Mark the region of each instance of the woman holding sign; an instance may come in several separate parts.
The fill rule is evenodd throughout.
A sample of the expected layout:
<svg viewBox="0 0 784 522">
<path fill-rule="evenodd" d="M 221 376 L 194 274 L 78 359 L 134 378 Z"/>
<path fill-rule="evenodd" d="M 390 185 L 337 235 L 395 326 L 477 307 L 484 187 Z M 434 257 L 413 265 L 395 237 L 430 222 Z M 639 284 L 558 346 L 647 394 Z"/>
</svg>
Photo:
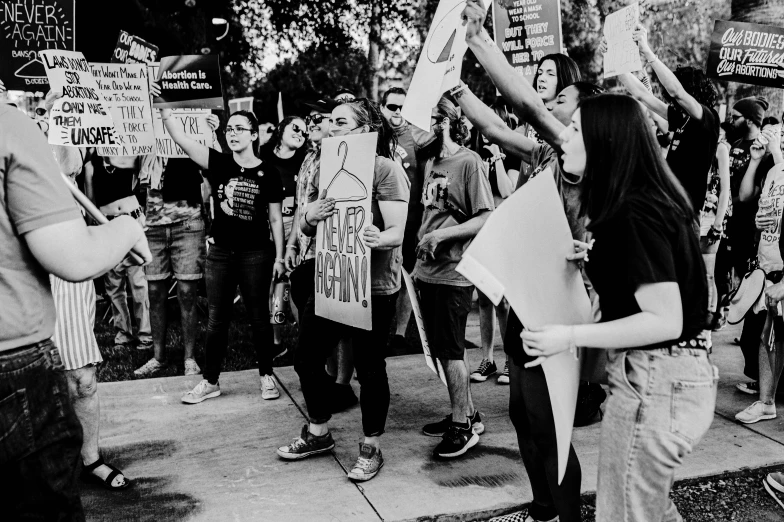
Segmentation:
<svg viewBox="0 0 784 522">
<path fill-rule="evenodd" d="M 282 195 L 281 180 L 278 172 L 261 161 L 254 152 L 255 144 L 259 138 L 258 123 L 254 115 L 246 111 L 238 111 L 231 115 L 225 129 L 227 143 L 232 155 L 223 154 L 189 138 L 171 118 L 171 110 L 163 109 L 160 116 L 172 138 L 204 172 L 212 188 L 215 215 L 211 230 L 214 244 L 209 250 L 206 263 L 206 283 L 209 312 L 206 343 L 206 365 L 202 381 L 181 398 L 184 403 L 195 404 L 220 395 L 219 377 L 228 342 L 228 332 L 236 289 L 238 284 L 251 322 L 252 340 L 257 352 L 262 399 L 276 399 L 279 395 L 272 373 L 272 333 L 269 321 L 268 297 L 271 280 L 279 278 L 285 271 L 283 260 L 284 246 L 281 207 Z"/>
<path fill-rule="evenodd" d="M 705 268 L 701 259 L 699 241 L 693 230 L 693 211 L 687 194 L 664 161 L 640 105 L 631 97 L 606 94 L 583 100 L 562 135 L 563 170 L 584 177 L 582 209 L 589 221 L 595 244 L 575 242 L 577 251 L 570 260 L 582 260 L 600 298 L 602 313 L 601 323 L 572 326 L 551 325 L 522 332 L 526 353 L 537 358 L 526 366 L 540 365 L 547 357 L 582 346 L 607 348 L 610 397 L 603 422 L 600 447 L 596 518 L 597 522 L 680 520 L 677 509 L 668 496 L 677 469 L 712 424 L 716 395 L 717 371 L 709 359 L 707 341 L 702 335 L 707 288 Z"/>
<path fill-rule="evenodd" d="M 368 481 L 376 475 L 384 463 L 380 448 L 380 437 L 384 432 L 390 397 L 390 393 L 384 360 L 387 341 L 396 306 L 397 294 L 401 286 L 402 246 L 408 206 L 410 184 L 405 171 L 394 159 L 396 143 L 394 134 L 375 103 L 365 99 L 344 103 L 332 111 L 331 137 L 378 132 L 372 191 L 372 222 L 362 229 L 361 242 L 372 250 L 370 263 L 372 330 L 363 330 L 317 316 L 315 312 L 315 296 L 311 295 L 300 315 L 300 336 L 294 363 L 301 383 L 310 421 L 292 443 L 277 450 L 278 455 L 283 459 L 297 460 L 334 449 L 334 441 L 328 427 L 332 382 L 325 370 L 325 362 L 341 338 L 348 337 L 353 340 L 354 360 L 361 388 L 360 399 L 364 437 L 358 459 L 348 475 L 351 480 Z M 316 234 L 317 224 L 336 213 L 335 199 L 323 196 L 318 199 L 320 171 L 314 175 L 309 187 L 308 204 L 300 219 L 301 231 L 310 237 Z"/>
</svg>

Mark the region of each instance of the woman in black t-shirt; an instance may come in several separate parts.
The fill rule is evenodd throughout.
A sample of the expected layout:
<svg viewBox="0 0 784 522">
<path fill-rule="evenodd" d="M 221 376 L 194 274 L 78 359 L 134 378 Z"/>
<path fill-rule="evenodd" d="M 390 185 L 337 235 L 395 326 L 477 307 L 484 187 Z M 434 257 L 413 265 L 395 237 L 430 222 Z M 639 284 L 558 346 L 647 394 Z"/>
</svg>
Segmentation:
<svg viewBox="0 0 784 522">
<path fill-rule="evenodd" d="M 258 158 L 254 149 L 259 138 L 258 123 L 254 115 L 246 111 L 234 112 L 228 120 L 225 131 L 228 146 L 233 154 L 223 154 L 191 139 L 170 119 L 171 110 L 161 110 L 161 117 L 172 138 L 199 167 L 203 168 L 213 190 L 214 218 L 211 229 L 214 244 L 209 250 L 206 263 L 206 282 L 209 311 L 206 344 L 206 365 L 202 381 L 182 398 L 183 402 L 192 404 L 221 395 L 218 379 L 228 343 L 228 332 L 236 289 L 238 284 L 251 322 L 252 340 L 257 352 L 262 398 L 273 399 L 279 396 L 272 373 L 272 331 L 270 327 L 268 299 L 270 282 L 284 274 L 283 256 L 284 248 L 281 202 L 283 198 L 280 173 Z"/>
<path fill-rule="evenodd" d="M 608 349 L 608 374 L 611 393 L 602 427 L 597 498 L 596 522 L 615 522 L 619 520 L 665 520 L 680 518 L 668 496 L 677 468 L 709 428 L 714 416 L 717 374 L 708 357 L 707 345 L 702 335 L 707 297 L 706 273 L 692 225 L 693 213 L 687 196 L 660 155 L 659 148 L 638 103 L 626 95 L 601 95 L 584 100 L 572 118 L 572 124 L 562 133 L 563 167 L 567 172 L 584 176 L 582 211 L 589 220 L 593 246 L 576 242 L 577 253 L 569 259 L 585 259 L 587 272 L 599 296 L 602 316 L 601 323 L 573 326 L 551 325 L 522 332 L 526 352 L 537 359 L 528 366 L 539 364 L 547 357 L 582 346 Z"/>
</svg>

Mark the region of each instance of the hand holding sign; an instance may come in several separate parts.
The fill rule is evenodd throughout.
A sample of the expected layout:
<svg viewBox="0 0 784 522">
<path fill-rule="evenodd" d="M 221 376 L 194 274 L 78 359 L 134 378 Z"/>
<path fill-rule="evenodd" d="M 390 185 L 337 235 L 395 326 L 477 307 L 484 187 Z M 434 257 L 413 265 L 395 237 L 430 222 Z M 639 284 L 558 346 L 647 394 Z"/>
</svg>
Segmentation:
<svg viewBox="0 0 784 522">
<path fill-rule="evenodd" d="M 604 74 L 605 78 L 613 77 L 623 73 L 637 71 L 643 68 L 639 53 L 639 49 L 633 37 L 635 30 L 639 25 L 639 3 L 634 3 L 607 16 L 605 20 L 604 34 L 607 44 L 607 50 L 604 56 Z"/>
</svg>

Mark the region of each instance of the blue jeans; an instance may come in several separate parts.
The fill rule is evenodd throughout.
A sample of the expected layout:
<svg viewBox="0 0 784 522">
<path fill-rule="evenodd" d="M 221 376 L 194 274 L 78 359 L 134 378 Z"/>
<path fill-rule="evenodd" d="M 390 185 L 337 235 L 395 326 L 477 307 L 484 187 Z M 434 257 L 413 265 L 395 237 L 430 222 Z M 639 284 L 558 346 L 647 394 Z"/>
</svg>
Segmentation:
<svg viewBox="0 0 784 522">
<path fill-rule="evenodd" d="M 251 326 L 251 338 L 257 354 L 260 375 L 272 374 L 273 345 L 273 334 L 270 322 L 269 309 L 269 291 L 275 255 L 271 243 L 268 249 L 261 251 L 235 252 L 213 244 L 209 251 L 206 264 L 206 285 L 209 313 L 205 346 L 206 354 L 206 364 L 203 377 L 213 384 L 217 383 L 228 344 L 228 333 L 232 315 L 237 286 L 239 287 Z"/>
<path fill-rule="evenodd" d="M 58 350 L 50 340 L 21 348 L 0 353 L 0 496 L 3 500 L 3 519 L 8 520 L 39 520 L 85 521 L 76 483 L 76 476 L 82 442 L 82 429 L 69 399 L 67 384 Z"/>
<path fill-rule="evenodd" d="M 596 517 L 596 522 L 679 522 L 683 520 L 669 497 L 676 470 L 701 439 L 712 423 L 716 399 L 718 372 L 712 364 L 705 350 L 674 347 L 648 350 L 611 350 L 608 354 L 608 373 L 611 396 L 608 401 L 601 432 Z"/>
</svg>

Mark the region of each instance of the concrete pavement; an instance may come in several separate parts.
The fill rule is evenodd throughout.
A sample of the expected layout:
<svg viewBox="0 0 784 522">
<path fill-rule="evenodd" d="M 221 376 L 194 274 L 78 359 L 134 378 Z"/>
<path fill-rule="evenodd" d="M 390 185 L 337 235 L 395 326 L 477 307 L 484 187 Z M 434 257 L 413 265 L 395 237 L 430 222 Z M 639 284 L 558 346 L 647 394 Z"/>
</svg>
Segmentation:
<svg viewBox="0 0 784 522">
<path fill-rule="evenodd" d="M 478 446 L 458 461 L 435 461 L 430 453 L 439 440 L 421 435 L 422 425 L 444 417 L 449 409 L 446 387 L 426 368 L 421 354 L 388 359 L 392 402 L 382 446 L 386 464 L 374 480 L 356 486 L 344 476 L 356 459 L 362 431 L 358 406 L 335 416 L 330 423 L 337 446 L 333 453 L 297 462 L 279 460 L 274 450 L 297 436 L 305 421 L 305 407 L 294 368 L 276 368 L 282 396 L 276 401 L 261 401 L 256 370 L 221 375 L 222 396 L 191 407 L 180 403 L 179 397 L 198 382 L 198 377 L 179 377 L 101 384 L 102 417 L 101 443 L 105 457 L 137 482 L 133 489 L 115 495 L 87 485 L 82 496 L 89 520 L 159 520 L 369 521 L 480 520 L 517 509 L 531 500 L 530 488 L 518 453 L 516 435 L 507 415 L 508 388 L 489 380 L 471 388 L 487 429 Z M 784 420 L 778 419 L 747 426 L 736 423 L 733 416 L 755 398 L 735 392 L 734 384 L 743 379 L 741 350 L 729 342 L 741 332 L 736 326 L 714 335 L 714 360 L 722 373 L 714 426 L 678 473 L 677 479 L 696 478 L 740 469 L 784 464 Z M 600 424 L 574 430 L 574 444 L 582 465 L 584 492 L 595 491 Z M 478 319 L 472 313 L 466 337 L 479 345 Z M 500 368 L 504 358 L 498 338 L 495 356 Z M 471 350 L 471 364 L 479 363 L 479 350 Z"/>
</svg>

